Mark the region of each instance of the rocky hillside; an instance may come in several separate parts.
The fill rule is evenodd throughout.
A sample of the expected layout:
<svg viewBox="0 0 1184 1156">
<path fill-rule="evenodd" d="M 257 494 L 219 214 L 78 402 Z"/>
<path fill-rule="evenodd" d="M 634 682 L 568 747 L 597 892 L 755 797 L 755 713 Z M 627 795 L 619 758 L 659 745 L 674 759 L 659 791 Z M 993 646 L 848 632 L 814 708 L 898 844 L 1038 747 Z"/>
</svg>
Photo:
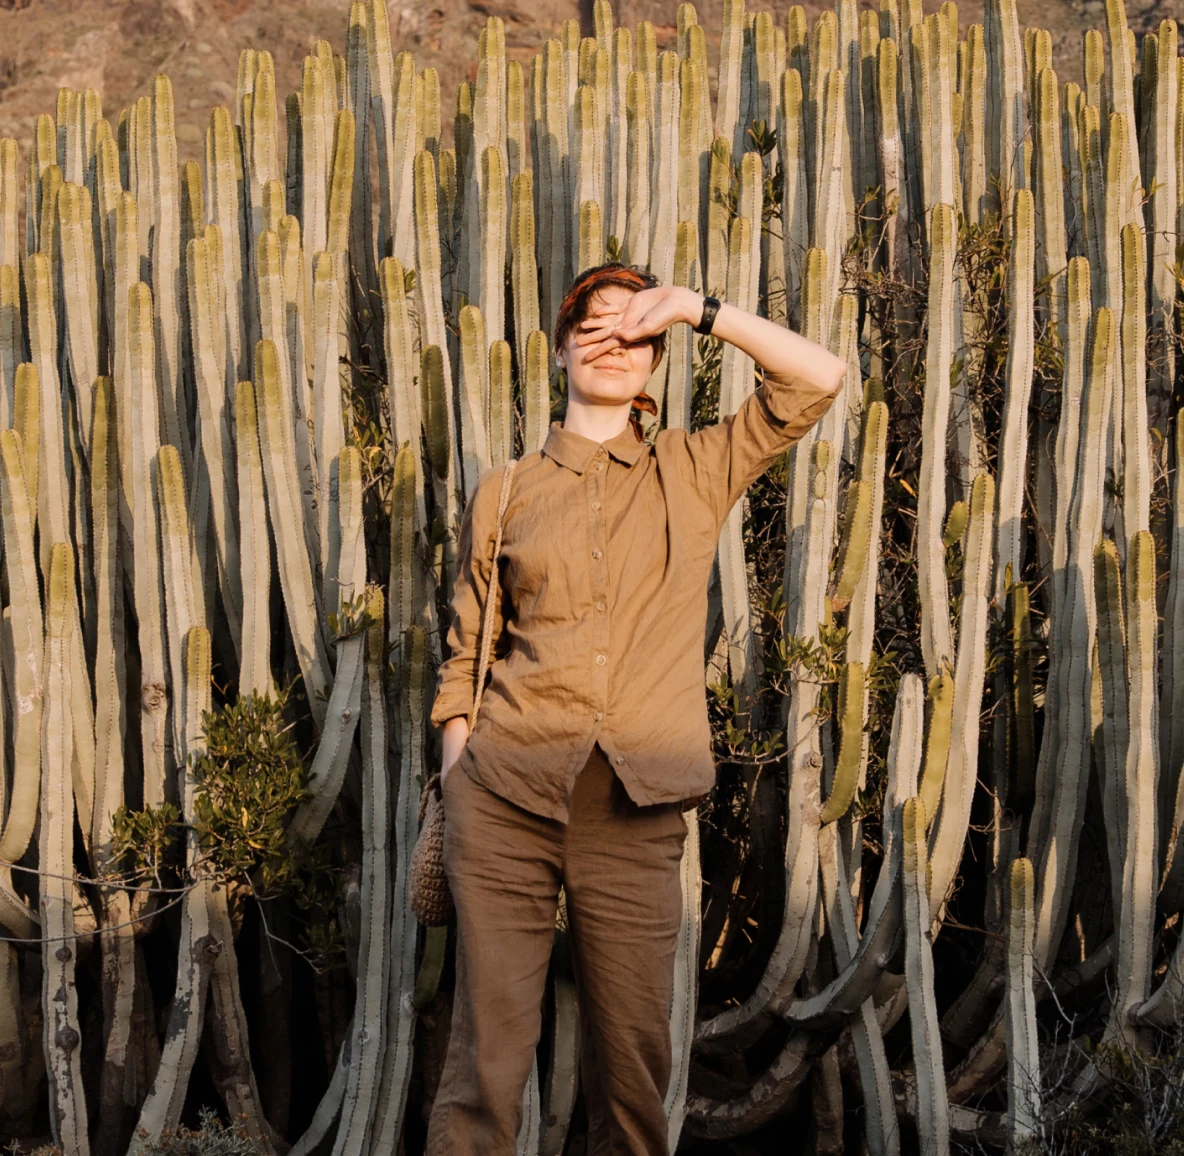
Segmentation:
<svg viewBox="0 0 1184 1156">
<path fill-rule="evenodd" d="M 165 70 L 173 80 L 182 159 L 198 158 L 210 107 L 232 101 L 240 48 L 254 46 L 269 49 L 275 58 L 279 93 L 298 87 L 302 59 L 315 39 L 324 38 L 341 50 L 350 0 L 43 0 L 0 0 L 0 135 L 15 137 L 27 147 L 36 114 L 53 110 L 58 87 L 97 88 L 109 114 L 147 92 L 151 76 Z M 507 49 L 513 58 L 528 60 L 547 37 L 556 35 L 563 20 L 579 17 L 590 30 L 592 0 L 387 0 L 396 47 L 413 50 L 420 65 L 438 68 L 446 95 L 463 79 L 475 79 L 476 38 L 488 15 L 505 20 Z M 1078 75 L 1082 29 L 1104 23 L 1104 0 L 1018 0 L 1021 23 L 1049 27 L 1055 40 L 1058 68 L 1066 78 Z M 643 18 L 655 22 L 660 46 L 672 44 L 677 0 L 617 0 L 617 19 L 631 26 Z M 1128 0 L 1129 21 L 1138 33 L 1174 12 L 1175 0 Z M 696 6 L 712 50 L 717 43 L 722 0 L 703 0 Z M 965 0 L 959 5 L 963 25 L 982 18 L 982 0 Z M 825 5 L 805 0 L 811 15 Z M 936 9 L 939 0 L 924 0 L 926 10 Z"/>
</svg>

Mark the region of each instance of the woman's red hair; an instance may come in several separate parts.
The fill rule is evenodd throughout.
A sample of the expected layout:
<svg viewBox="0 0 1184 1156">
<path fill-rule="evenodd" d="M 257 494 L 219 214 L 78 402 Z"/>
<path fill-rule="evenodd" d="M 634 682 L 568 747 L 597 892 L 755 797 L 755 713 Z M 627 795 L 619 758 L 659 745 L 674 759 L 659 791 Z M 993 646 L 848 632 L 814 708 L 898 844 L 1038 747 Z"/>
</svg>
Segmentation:
<svg viewBox="0 0 1184 1156">
<path fill-rule="evenodd" d="M 554 350 L 561 350 L 571 332 L 588 317 L 592 300 L 598 291 L 610 286 L 618 286 L 636 292 L 659 286 L 659 280 L 647 271 L 636 267 L 614 262 L 587 269 L 575 279 L 560 305 L 556 320 L 554 334 Z M 633 399 L 633 410 L 645 412 L 657 417 L 657 404 L 644 390 Z M 664 332 L 647 339 L 653 351 L 653 366 L 657 366 L 665 352 L 666 336 Z M 639 441 L 643 438 L 642 426 L 636 412 L 631 412 L 630 421 Z"/>
</svg>

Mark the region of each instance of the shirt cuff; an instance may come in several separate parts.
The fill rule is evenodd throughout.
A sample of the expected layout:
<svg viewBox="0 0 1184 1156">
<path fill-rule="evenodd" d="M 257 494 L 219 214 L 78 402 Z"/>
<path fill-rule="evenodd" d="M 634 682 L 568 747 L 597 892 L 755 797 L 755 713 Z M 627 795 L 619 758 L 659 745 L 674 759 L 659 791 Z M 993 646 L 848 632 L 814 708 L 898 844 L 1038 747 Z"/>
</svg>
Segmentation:
<svg viewBox="0 0 1184 1156">
<path fill-rule="evenodd" d="M 763 368 L 763 383 L 778 388 L 789 386 L 801 391 L 822 394 L 831 392 L 811 381 L 808 377 L 794 374 L 780 374 Z"/>
<path fill-rule="evenodd" d="M 462 716 L 467 718 L 472 704 L 472 694 L 456 684 L 443 683 L 438 689 L 430 713 L 430 722 L 437 727 L 442 727 L 450 718 Z"/>
<path fill-rule="evenodd" d="M 794 422 L 802 426 L 800 436 L 825 414 L 839 395 L 819 385 L 807 377 L 790 374 L 777 374 L 765 369 L 763 382 L 767 404 L 771 413 L 782 422 Z"/>
</svg>

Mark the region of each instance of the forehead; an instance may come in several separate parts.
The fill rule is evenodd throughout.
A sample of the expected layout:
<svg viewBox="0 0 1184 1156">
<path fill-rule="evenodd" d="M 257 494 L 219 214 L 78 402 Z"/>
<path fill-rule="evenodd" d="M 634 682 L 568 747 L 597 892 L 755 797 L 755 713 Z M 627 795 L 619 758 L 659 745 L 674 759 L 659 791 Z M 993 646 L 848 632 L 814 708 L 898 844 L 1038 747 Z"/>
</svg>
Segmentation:
<svg viewBox="0 0 1184 1156">
<path fill-rule="evenodd" d="M 591 296 L 588 304 L 590 313 L 610 312 L 622 310 L 635 291 L 623 286 L 610 284 L 599 287 Z"/>
</svg>

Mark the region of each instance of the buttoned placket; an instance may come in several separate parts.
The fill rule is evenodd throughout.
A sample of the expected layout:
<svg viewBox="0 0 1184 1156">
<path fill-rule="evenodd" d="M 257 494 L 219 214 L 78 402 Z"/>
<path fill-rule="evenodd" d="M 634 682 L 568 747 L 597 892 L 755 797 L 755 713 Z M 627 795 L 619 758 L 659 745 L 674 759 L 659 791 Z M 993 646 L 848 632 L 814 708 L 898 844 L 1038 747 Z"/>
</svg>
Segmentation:
<svg viewBox="0 0 1184 1156">
<path fill-rule="evenodd" d="M 585 476 L 588 505 L 590 552 L 590 591 L 593 603 L 591 644 L 598 699 L 601 707 L 593 712 L 594 731 L 598 731 L 604 719 L 610 671 L 608 649 L 609 639 L 607 538 L 604 505 L 609 461 L 606 449 L 602 445 L 597 447 Z"/>
</svg>

